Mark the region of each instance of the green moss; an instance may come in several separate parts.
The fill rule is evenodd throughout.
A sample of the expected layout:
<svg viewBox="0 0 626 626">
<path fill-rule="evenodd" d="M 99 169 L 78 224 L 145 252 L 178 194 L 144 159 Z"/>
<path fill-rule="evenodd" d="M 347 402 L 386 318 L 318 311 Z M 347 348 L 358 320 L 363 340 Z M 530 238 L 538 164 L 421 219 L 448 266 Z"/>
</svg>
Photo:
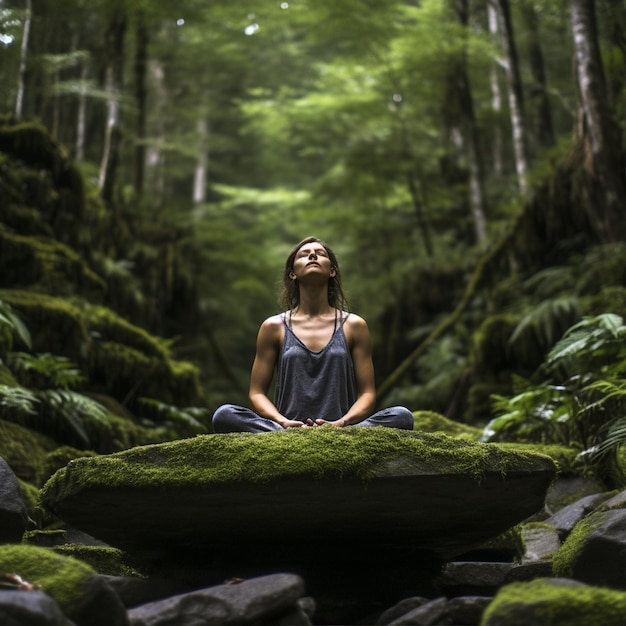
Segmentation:
<svg viewBox="0 0 626 626">
<path fill-rule="evenodd" d="M 538 579 L 527 583 L 516 583 L 505 586 L 497 594 L 484 613 L 480 622 L 481 626 L 491 624 L 505 624 L 509 626 L 528 626 L 531 615 L 528 608 L 524 611 L 521 607 L 533 607 L 532 617 L 535 623 L 544 626 L 588 626 L 592 624 L 600 624 L 604 626 L 622 626 L 626 612 L 626 593 L 593 586 L 569 586 L 550 583 L 548 579 Z"/>
<path fill-rule="evenodd" d="M 442 432 L 451 436 L 477 441 L 482 434 L 482 429 L 451 420 L 438 413 L 431 411 L 418 411 L 414 413 L 414 430 L 422 432 Z"/>
<path fill-rule="evenodd" d="M 587 538 L 602 522 L 602 512 L 597 512 L 590 514 L 577 523 L 574 528 L 563 543 L 553 558 L 553 575 L 563 577 L 572 577 L 576 560 L 580 550 Z"/>
<path fill-rule="evenodd" d="M 57 601 L 63 610 L 71 617 L 71 611 L 81 599 L 91 576 L 95 573 L 90 566 L 74 558 L 57 554 L 49 549 L 25 545 L 5 545 L 0 547 L 0 574 L 9 573 L 15 573 L 25 580 L 40 587 L 47 594 Z"/>
<path fill-rule="evenodd" d="M 0 420 L 0 457 L 4 458 L 18 478 L 36 485 L 40 485 L 44 474 L 44 465 L 47 454 L 57 446 L 56 442 L 49 437 L 37 432 L 11 422 Z"/>
<path fill-rule="evenodd" d="M 504 449 L 514 451 L 546 455 L 550 457 L 556 464 L 559 476 L 579 475 L 581 472 L 581 468 L 577 461 L 577 457 L 580 451 L 578 448 L 558 445 L 504 443 L 496 444 Z"/>
<path fill-rule="evenodd" d="M 409 472 L 460 474 L 472 476 L 478 482 L 488 471 L 504 475 L 510 472 L 554 468 L 549 458 L 525 452 L 507 452 L 495 444 L 483 444 L 455 439 L 439 433 L 430 434 L 384 428 L 357 428 L 339 429 L 329 426 L 315 429 L 296 429 L 260 435 L 247 434 L 201 435 L 190 439 L 140 447 L 106 456 L 74 460 L 54 475 L 42 489 L 42 500 L 48 505 L 79 492 L 88 484 L 92 488 L 100 486 L 114 487 L 118 486 L 145 487 L 222 484 L 239 481 L 260 482 L 278 478 L 294 478 L 305 476 L 316 478 L 357 477 L 366 481 L 379 475 L 390 462 L 409 459 Z M 401 472 L 402 463 L 395 463 L 396 472 Z"/>
<path fill-rule="evenodd" d="M 46 352 L 67 357 L 84 371 L 91 386 L 100 386 L 106 389 L 119 400 L 126 399 L 131 390 L 135 391 L 134 397 L 140 395 L 151 397 L 172 405 L 193 406 L 200 403 L 201 393 L 198 368 L 191 363 L 170 360 L 166 341 L 153 336 L 104 307 L 90 305 L 81 301 L 68 302 L 48 295 L 16 290 L 0 290 L 0 299 L 16 309 L 31 333 L 34 352 Z"/>
<path fill-rule="evenodd" d="M 88 546 L 80 544 L 65 544 L 53 548 L 55 552 L 61 555 L 71 557 L 85 563 L 95 570 L 99 574 L 114 576 L 135 577 L 141 577 L 142 575 L 139 571 L 126 562 L 126 556 L 124 552 L 116 548 L 103 546 Z"/>
<path fill-rule="evenodd" d="M 78 254 L 68 246 L 51 238 L 42 236 L 26 236 L 0 230 L 0 264 L 3 268 L 3 285 L 21 289 L 30 288 L 56 295 L 72 295 L 76 293 L 88 294 L 93 297 L 102 297 L 106 290 L 106 283 L 93 272 Z"/>
</svg>

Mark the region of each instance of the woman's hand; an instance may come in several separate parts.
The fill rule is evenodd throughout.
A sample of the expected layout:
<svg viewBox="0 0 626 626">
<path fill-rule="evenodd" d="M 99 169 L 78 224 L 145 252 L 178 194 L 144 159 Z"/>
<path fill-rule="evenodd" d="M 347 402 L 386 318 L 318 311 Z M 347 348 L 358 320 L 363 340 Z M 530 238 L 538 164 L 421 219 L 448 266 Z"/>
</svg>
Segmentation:
<svg viewBox="0 0 626 626">
<path fill-rule="evenodd" d="M 284 429 L 293 428 L 298 428 L 305 427 L 308 425 L 298 420 L 291 420 L 285 419 L 279 423 Z"/>
<path fill-rule="evenodd" d="M 316 426 L 329 425 L 334 427 L 341 428 L 346 426 L 346 421 L 342 418 L 334 421 L 325 420 L 323 419 L 307 420 L 307 426 Z"/>
</svg>

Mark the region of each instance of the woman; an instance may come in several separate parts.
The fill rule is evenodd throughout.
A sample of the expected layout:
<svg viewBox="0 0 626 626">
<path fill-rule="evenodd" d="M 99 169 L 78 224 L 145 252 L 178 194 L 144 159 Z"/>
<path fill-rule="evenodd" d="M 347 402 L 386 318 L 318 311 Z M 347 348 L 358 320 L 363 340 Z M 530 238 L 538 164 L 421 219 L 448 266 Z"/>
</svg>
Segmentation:
<svg viewBox="0 0 626 626">
<path fill-rule="evenodd" d="M 387 426 L 411 430 L 413 426 L 413 414 L 405 407 L 391 407 L 373 414 L 375 403 L 375 382 L 369 330 L 364 319 L 347 311 L 337 259 L 331 249 L 319 239 L 310 236 L 298 244 L 287 258 L 283 275 L 282 314 L 272 316 L 263 322 L 258 333 L 255 359 L 252 367 L 249 394 L 252 409 L 229 404 L 218 408 L 213 417 L 213 432 L 268 432 L 291 428 L 322 426 L 326 424 L 336 427 L 359 426 Z M 275 402 L 267 396 L 276 370 L 277 376 Z"/>
</svg>

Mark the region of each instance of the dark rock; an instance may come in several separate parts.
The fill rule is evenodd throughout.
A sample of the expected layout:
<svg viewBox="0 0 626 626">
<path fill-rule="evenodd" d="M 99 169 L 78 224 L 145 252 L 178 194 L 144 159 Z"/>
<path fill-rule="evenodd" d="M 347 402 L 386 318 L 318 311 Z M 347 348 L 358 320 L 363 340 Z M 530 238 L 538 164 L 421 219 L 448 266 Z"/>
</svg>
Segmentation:
<svg viewBox="0 0 626 626">
<path fill-rule="evenodd" d="M 603 502 L 609 498 L 609 495 L 605 493 L 597 493 L 588 495 L 561 509 L 549 518 L 545 520 L 545 523 L 555 528 L 559 534 L 561 539 L 565 539 L 579 521 L 598 507 Z"/>
<path fill-rule="evenodd" d="M 189 591 L 189 587 L 180 582 L 177 577 L 167 579 L 155 577 L 141 578 L 122 576 L 106 576 L 102 575 L 101 577 L 106 580 L 107 584 L 115 593 L 126 608 L 130 608 L 183 593 Z"/>
<path fill-rule="evenodd" d="M 410 626 L 414 625 L 421 626 L 447 625 L 452 624 L 447 613 L 447 598 L 437 598 L 426 603 L 410 611 L 404 615 L 390 622 L 388 626 Z"/>
<path fill-rule="evenodd" d="M 551 559 L 555 553 L 559 550 L 561 543 L 559 535 L 556 529 L 548 527 L 544 525 L 524 525 L 520 530 L 524 544 L 525 550 L 521 560 L 524 563 L 547 560 Z"/>
<path fill-rule="evenodd" d="M 24 591 L 0 589 L 0 625 L 5 626 L 74 626 L 72 622 L 65 616 L 56 601 L 41 591 Z"/>
<path fill-rule="evenodd" d="M 481 621 L 485 609 L 492 601 L 492 597 L 478 596 L 467 596 L 449 599 L 446 607 L 446 611 L 450 619 L 450 623 L 456 626 L 477 626 Z"/>
<path fill-rule="evenodd" d="M 376 623 L 379 626 L 386 626 L 396 619 L 429 602 L 429 598 L 419 597 L 410 597 L 401 600 L 396 604 L 383 612 L 379 617 Z"/>
<path fill-rule="evenodd" d="M 20 541 L 26 530 L 30 519 L 21 495 L 19 484 L 15 475 L 6 461 L 0 457 L 0 543 L 15 543 Z"/>
<path fill-rule="evenodd" d="M 592 513 L 587 519 L 590 531 L 585 537 L 577 538 L 571 565 L 571 577 L 575 579 L 592 585 L 609 587 L 617 589 L 626 589 L 626 510 L 620 509 Z"/>
<path fill-rule="evenodd" d="M 546 496 L 545 507 L 546 517 L 553 515 L 559 510 L 584 497 L 589 495 L 593 495 L 607 491 L 606 485 L 596 479 L 578 476 L 568 476 L 557 478 L 549 489 Z"/>
<path fill-rule="evenodd" d="M 504 577 L 503 585 L 513 582 L 525 582 L 540 578 L 550 577 L 552 573 L 552 560 L 547 559 L 532 562 L 522 563 L 511 568 Z"/>
<path fill-rule="evenodd" d="M 275 574 L 244 581 L 238 584 L 227 584 L 195 591 L 147 604 L 130 610 L 129 617 L 131 626 L 156 626 L 176 624 L 176 626 L 198 626 L 205 623 L 215 626 L 280 623 L 281 619 L 287 615 L 296 613 L 300 617 L 306 615 L 298 603 L 304 592 L 304 583 L 300 577 L 289 574 Z"/>
<path fill-rule="evenodd" d="M 435 588 L 448 596 L 472 596 L 481 595 L 486 596 L 493 595 L 504 582 L 507 575 L 516 565 L 512 563 L 463 561 L 447 563 L 442 570 L 441 575 L 435 580 Z"/>
<path fill-rule="evenodd" d="M 108 585 L 106 577 L 94 575 L 89 579 L 81 599 L 72 610 L 70 615 L 78 626 L 128 626 L 129 622 L 126 609 L 114 590 Z"/>
<path fill-rule="evenodd" d="M 603 508 L 613 509 L 620 508 L 626 508 L 626 489 L 612 496 L 603 503 Z"/>
</svg>

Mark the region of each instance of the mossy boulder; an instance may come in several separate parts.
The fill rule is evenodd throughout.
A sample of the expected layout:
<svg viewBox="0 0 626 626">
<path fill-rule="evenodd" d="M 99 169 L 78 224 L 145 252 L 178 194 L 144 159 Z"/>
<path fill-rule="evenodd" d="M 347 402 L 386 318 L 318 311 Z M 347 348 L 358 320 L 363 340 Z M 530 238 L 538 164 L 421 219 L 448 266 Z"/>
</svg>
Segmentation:
<svg viewBox="0 0 626 626">
<path fill-rule="evenodd" d="M 505 586 L 497 594 L 482 616 L 480 626 L 535 626 L 539 624 L 543 626 L 588 626 L 594 624 L 605 626 L 623 626 L 626 613 L 626 593 L 593 586 L 589 586 L 567 579 L 542 579 L 526 583 L 516 583 Z"/>
<path fill-rule="evenodd" d="M 76 459 L 57 472 L 42 489 L 42 502 L 68 524 L 125 551 L 174 560 L 202 554 L 232 559 L 235 553 L 254 559 L 255 554 L 278 559 L 289 555 L 317 559 L 322 552 L 348 551 L 365 559 L 376 553 L 409 555 L 426 552 L 440 556 L 456 554 L 496 536 L 540 509 L 557 469 L 553 461 L 544 455 L 506 451 L 498 446 L 455 439 L 442 434 L 430 434 L 383 428 L 321 428 L 262 434 L 201 435 L 188 440 L 145 446 L 106 456 Z"/>
<path fill-rule="evenodd" d="M 626 578 L 623 574 L 626 570 L 626 509 L 598 510 L 586 516 L 575 526 L 553 559 L 553 571 L 556 576 L 564 576 L 591 584 L 596 584 L 617 589 L 626 590 Z"/>
<path fill-rule="evenodd" d="M 418 411 L 414 413 L 414 430 L 422 432 L 441 432 L 454 437 L 464 438 L 469 440 L 478 441 L 482 434 L 482 429 L 466 424 L 449 419 L 439 413 L 432 411 Z"/>
</svg>

